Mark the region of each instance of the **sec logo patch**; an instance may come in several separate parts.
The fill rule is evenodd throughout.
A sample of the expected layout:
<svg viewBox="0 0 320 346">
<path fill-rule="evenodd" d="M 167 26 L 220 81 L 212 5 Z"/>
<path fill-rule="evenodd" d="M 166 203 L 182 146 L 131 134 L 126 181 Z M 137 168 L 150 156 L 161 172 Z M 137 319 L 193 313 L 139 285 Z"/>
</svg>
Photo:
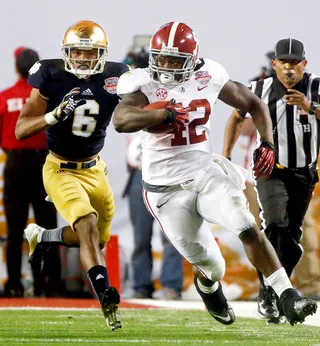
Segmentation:
<svg viewBox="0 0 320 346">
<path fill-rule="evenodd" d="M 162 100 L 166 99 L 166 98 L 168 94 L 168 93 L 164 88 L 160 88 L 156 90 L 156 94 L 157 98 L 161 99 Z"/>
</svg>

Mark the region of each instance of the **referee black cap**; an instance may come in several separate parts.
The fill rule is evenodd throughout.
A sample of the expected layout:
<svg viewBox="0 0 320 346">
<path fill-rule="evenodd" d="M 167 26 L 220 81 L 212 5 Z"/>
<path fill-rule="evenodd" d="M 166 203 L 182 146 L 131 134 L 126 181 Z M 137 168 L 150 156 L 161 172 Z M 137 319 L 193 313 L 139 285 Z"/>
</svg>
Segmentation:
<svg viewBox="0 0 320 346">
<path fill-rule="evenodd" d="M 305 53 L 304 46 L 302 42 L 298 40 L 290 38 L 286 38 L 288 39 L 283 39 L 277 42 L 277 43 L 275 47 L 275 54 L 274 58 L 278 59 L 305 60 Z"/>
</svg>

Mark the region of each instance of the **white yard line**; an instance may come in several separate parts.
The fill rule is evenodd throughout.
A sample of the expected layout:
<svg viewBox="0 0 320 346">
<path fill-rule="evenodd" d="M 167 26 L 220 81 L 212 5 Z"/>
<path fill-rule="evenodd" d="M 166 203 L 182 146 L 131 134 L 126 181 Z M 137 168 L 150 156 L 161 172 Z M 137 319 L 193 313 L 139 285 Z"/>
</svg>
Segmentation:
<svg viewBox="0 0 320 346">
<path fill-rule="evenodd" d="M 185 309 L 192 310 L 205 310 L 204 304 L 200 301 L 173 301 L 153 300 L 127 300 L 129 302 L 148 305 L 170 309 L 176 309 L 181 310 Z M 236 316 L 241 317 L 254 318 L 258 318 L 257 313 L 257 303 L 253 301 L 231 301 L 230 303 L 233 308 L 235 312 Z M 316 326 L 320 326 L 320 312 L 319 310 L 315 315 L 307 317 L 304 324 L 309 325 Z"/>
<path fill-rule="evenodd" d="M 152 305 L 156 308 L 184 310 L 205 310 L 204 304 L 200 301 L 170 301 L 150 299 L 130 299 L 125 302 L 139 304 L 148 306 L 148 310 Z M 257 303 L 252 301 L 248 302 L 242 301 L 232 301 L 230 302 L 235 312 L 236 316 L 240 317 L 253 318 L 257 318 Z M 36 307 L 0 307 L 0 310 L 54 310 L 69 311 L 73 310 L 96 311 L 100 311 L 100 309 L 92 308 L 58 308 Z M 305 323 L 303 324 L 315 326 L 320 326 L 320 312 L 318 311 L 315 315 L 307 317 Z"/>
</svg>

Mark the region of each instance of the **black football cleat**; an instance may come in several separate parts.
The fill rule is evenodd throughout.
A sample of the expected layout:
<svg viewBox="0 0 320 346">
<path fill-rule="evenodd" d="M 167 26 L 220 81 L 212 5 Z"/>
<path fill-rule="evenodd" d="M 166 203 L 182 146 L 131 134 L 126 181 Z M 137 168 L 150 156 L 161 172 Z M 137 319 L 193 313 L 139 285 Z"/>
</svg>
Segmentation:
<svg viewBox="0 0 320 346">
<path fill-rule="evenodd" d="M 107 288 L 102 297 L 101 302 L 102 311 L 106 320 L 106 323 L 109 328 L 113 331 L 119 328 L 122 328 L 121 322 L 118 305 L 119 305 L 120 301 L 120 296 L 116 288 L 111 286 L 111 287 Z"/>
<path fill-rule="evenodd" d="M 279 296 L 276 296 L 277 302 L 277 307 L 279 311 L 279 316 L 277 317 L 272 317 L 269 319 L 267 321 L 268 324 L 285 324 L 287 321 L 287 319 L 280 305 L 280 301 L 278 297 Z"/>
<path fill-rule="evenodd" d="M 258 299 L 258 316 L 263 319 L 267 320 L 270 323 L 276 323 L 272 321 L 276 321 L 279 317 L 279 310 L 277 304 L 277 298 L 276 294 L 271 286 L 260 286 L 259 294 Z"/>
<path fill-rule="evenodd" d="M 213 293 L 208 294 L 201 291 L 198 284 L 196 275 L 194 278 L 194 283 L 197 291 L 201 297 L 207 309 L 211 316 L 221 323 L 227 325 L 232 324 L 235 320 L 235 315 L 233 310 L 227 301 L 222 291 L 222 287 L 219 281 L 219 288 Z"/>
<path fill-rule="evenodd" d="M 286 317 L 283 315 L 278 315 L 280 316 L 276 318 L 274 317 L 273 317 L 267 320 L 267 324 L 285 324 L 287 321 Z"/>
<path fill-rule="evenodd" d="M 288 321 L 292 326 L 297 323 L 303 323 L 306 317 L 314 314 L 317 310 L 317 302 L 309 298 L 302 297 L 298 294 L 296 290 L 292 288 L 288 288 L 281 295 L 280 300 L 280 304 L 286 317 Z"/>
</svg>

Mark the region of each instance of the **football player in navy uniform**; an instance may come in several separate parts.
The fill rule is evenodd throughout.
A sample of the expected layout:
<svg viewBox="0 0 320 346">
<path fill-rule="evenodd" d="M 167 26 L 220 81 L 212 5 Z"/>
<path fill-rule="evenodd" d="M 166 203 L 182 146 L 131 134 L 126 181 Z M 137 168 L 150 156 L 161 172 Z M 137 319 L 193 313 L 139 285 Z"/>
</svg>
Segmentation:
<svg viewBox="0 0 320 346">
<path fill-rule="evenodd" d="M 70 226 L 51 230 L 47 230 L 35 224 L 30 224 L 24 232 L 29 243 L 31 259 L 45 247 L 54 243 L 69 246 L 79 246 L 82 265 L 100 302 L 108 326 L 113 330 L 121 327 L 121 323 L 118 308 L 120 297 L 116 288 L 109 285 L 105 259 L 101 249 L 110 237 L 110 226 L 114 211 L 114 203 L 113 194 L 107 179 L 107 167 L 99 155 L 104 143 L 106 132 L 114 110 L 119 101 L 116 90 L 119 76 L 128 70 L 128 66 L 122 63 L 106 62 L 108 39 L 103 29 L 93 21 L 78 21 L 66 30 L 62 42 L 62 59 L 40 60 L 30 69 L 28 81 L 33 88 L 29 100 L 22 109 L 15 130 L 17 139 L 21 140 L 46 129 L 49 153 L 43 168 L 44 186 L 49 197 L 53 202 L 58 211 Z"/>
</svg>

